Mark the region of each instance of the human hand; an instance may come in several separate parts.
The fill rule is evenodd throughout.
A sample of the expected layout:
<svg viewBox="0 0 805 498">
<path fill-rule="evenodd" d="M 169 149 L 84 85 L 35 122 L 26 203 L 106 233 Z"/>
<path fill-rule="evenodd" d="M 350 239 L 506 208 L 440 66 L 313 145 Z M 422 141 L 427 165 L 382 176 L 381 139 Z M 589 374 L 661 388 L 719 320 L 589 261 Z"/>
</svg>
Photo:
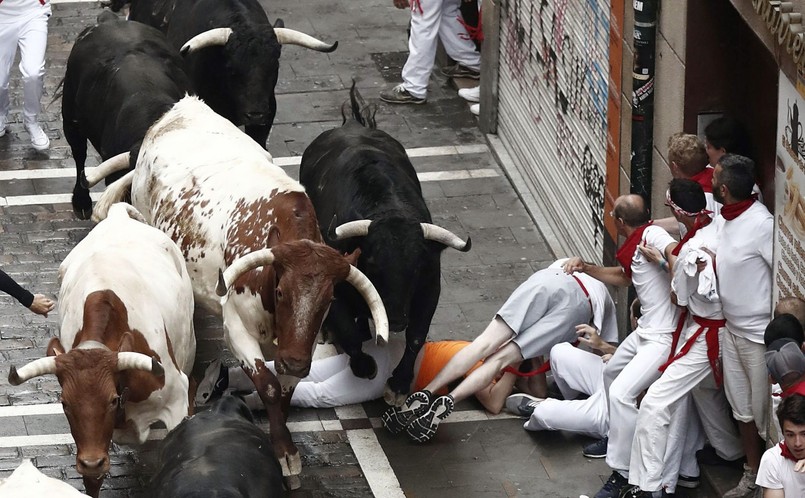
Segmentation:
<svg viewBox="0 0 805 498">
<path fill-rule="evenodd" d="M 564 263 L 562 267 L 566 274 L 572 274 L 576 272 L 584 272 L 585 264 L 580 257 L 571 257 Z"/>
<path fill-rule="evenodd" d="M 657 263 L 665 259 L 660 251 L 653 247 L 641 244 L 637 246 L 639 250 L 650 262 Z"/>
<path fill-rule="evenodd" d="M 606 354 L 601 356 L 601 359 L 603 363 L 608 363 L 608 362 L 613 356 L 613 354 Z"/>
<path fill-rule="evenodd" d="M 797 461 L 794 468 L 795 472 L 805 473 L 805 459 L 803 459 Z"/>
<path fill-rule="evenodd" d="M 55 302 L 45 296 L 41 294 L 35 294 L 34 299 L 29 309 L 35 313 L 47 317 L 48 313 L 55 308 Z"/>
<path fill-rule="evenodd" d="M 410 6 L 410 0 L 393 0 L 393 3 L 396 8 L 401 9 L 409 8 Z"/>
<path fill-rule="evenodd" d="M 605 343 L 601 338 L 596 328 L 586 324 L 580 324 L 575 326 L 579 342 L 593 349 L 601 350 Z"/>
</svg>

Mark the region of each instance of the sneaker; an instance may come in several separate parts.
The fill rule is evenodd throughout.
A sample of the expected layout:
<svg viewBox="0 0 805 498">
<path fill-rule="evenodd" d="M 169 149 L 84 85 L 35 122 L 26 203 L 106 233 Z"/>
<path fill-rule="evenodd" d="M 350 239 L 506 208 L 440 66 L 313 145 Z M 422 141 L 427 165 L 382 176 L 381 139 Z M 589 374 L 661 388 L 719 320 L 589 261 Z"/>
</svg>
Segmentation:
<svg viewBox="0 0 805 498">
<path fill-rule="evenodd" d="M 408 396 L 402 406 L 399 407 L 393 406 L 384 412 L 381 418 L 384 426 L 387 430 L 393 434 L 397 434 L 401 432 L 416 418 L 426 413 L 427 410 L 431 403 L 431 392 L 424 390 L 415 392 Z"/>
<path fill-rule="evenodd" d="M 222 395 L 227 389 L 229 382 L 228 368 L 224 365 L 220 359 L 216 359 L 206 368 L 203 379 L 200 382 L 196 391 L 195 402 L 198 406 L 208 403 Z"/>
<path fill-rule="evenodd" d="M 480 104 L 479 104 L 475 103 L 477 104 L 472 104 L 470 107 L 470 111 L 473 115 L 478 116 L 479 116 L 480 112 Z"/>
<path fill-rule="evenodd" d="M 545 399 L 536 397 L 527 394 L 517 393 L 519 394 L 514 394 L 507 397 L 505 404 L 506 409 L 511 413 L 527 418 L 531 416 L 537 405 L 541 403 Z"/>
<path fill-rule="evenodd" d="M 608 438 L 605 437 L 585 446 L 582 452 L 583 456 L 590 458 L 605 458 L 607 453 L 608 443 Z"/>
<path fill-rule="evenodd" d="M 413 420 L 406 430 L 409 437 L 416 442 L 421 443 L 429 441 L 435 434 L 440 422 L 448 417 L 452 412 L 454 408 L 454 401 L 451 395 L 437 397 L 428 409 L 426 413 Z"/>
<path fill-rule="evenodd" d="M 755 482 L 758 474 L 752 472 L 748 465 L 744 465 L 744 472 L 740 480 L 736 486 L 724 494 L 722 498 L 748 498 L 753 497 L 757 489 Z"/>
<path fill-rule="evenodd" d="M 735 460 L 728 460 L 719 456 L 712 446 L 707 445 L 703 449 L 696 451 L 696 456 L 697 462 L 701 465 L 711 465 L 728 466 L 738 468 L 742 468 L 742 464 L 745 462 L 745 458 L 739 458 Z"/>
<path fill-rule="evenodd" d="M 680 474 L 677 481 L 677 486 L 689 489 L 694 489 L 699 487 L 700 483 L 699 476 L 687 476 Z"/>
<path fill-rule="evenodd" d="M 619 472 L 613 471 L 610 477 L 604 485 L 594 496 L 594 498 L 619 498 L 622 492 L 624 492 L 630 486 L 626 477 L 622 476 Z"/>
<path fill-rule="evenodd" d="M 462 88 L 458 90 L 458 95 L 462 98 L 469 102 L 476 103 L 480 102 L 480 86 L 469 88 Z"/>
<path fill-rule="evenodd" d="M 422 98 L 416 97 L 411 94 L 404 88 L 403 84 L 399 84 L 390 90 L 382 91 L 380 94 L 380 99 L 385 102 L 396 104 L 422 104 L 426 103 L 426 98 Z"/>
<path fill-rule="evenodd" d="M 662 494 L 661 490 L 655 493 L 647 491 L 642 491 L 639 486 L 635 485 L 630 485 L 621 492 L 619 498 L 654 498 L 655 495 L 659 498 Z"/>
<path fill-rule="evenodd" d="M 32 147 L 39 151 L 48 149 L 50 144 L 50 140 L 42 128 L 38 123 L 34 122 L 32 123 L 26 123 L 25 126 L 30 135 Z"/>
<path fill-rule="evenodd" d="M 466 78 L 478 80 L 480 79 L 480 72 L 467 67 L 457 63 L 451 66 L 446 66 L 441 69 L 442 74 L 447 77 L 452 78 Z"/>
</svg>

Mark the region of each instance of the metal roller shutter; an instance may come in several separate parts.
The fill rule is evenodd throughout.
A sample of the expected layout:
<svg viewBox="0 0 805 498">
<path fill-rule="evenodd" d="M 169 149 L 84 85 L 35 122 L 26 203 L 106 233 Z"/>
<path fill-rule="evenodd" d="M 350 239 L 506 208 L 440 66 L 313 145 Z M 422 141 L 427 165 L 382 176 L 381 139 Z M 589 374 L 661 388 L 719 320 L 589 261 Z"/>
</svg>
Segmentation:
<svg viewBox="0 0 805 498">
<path fill-rule="evenodd" d="M 608 0 L 501 0 L 497 130 L 500 138 L 559 239 L 563 253 L 556 256 L 579 255 L 590 261 L 601 263 L 603 253 L 603 218 L 606 165 L 607 110 L 609 79 L 609 25 L 610 5 Z"/>
</svg>

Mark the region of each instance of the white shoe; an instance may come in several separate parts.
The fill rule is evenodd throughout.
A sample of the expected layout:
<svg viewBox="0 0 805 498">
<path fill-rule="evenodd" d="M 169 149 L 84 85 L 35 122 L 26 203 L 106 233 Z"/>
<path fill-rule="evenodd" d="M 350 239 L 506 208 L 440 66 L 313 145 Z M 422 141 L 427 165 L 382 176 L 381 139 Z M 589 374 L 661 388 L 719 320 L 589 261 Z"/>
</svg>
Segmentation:
<svg viewBox="0 0 805 498">
<path fill-rule="evenodd" d="M 462 88 L 458 90 L 458 95 L 469 102 L 478 103 L 480 100 L 480 86 L 469 88 Z"/>
<path fill-rule="evenodd" d="M 38 123 L 34 122 L 32 123 L 26 123 L 25 127 L 28 131 L 30 135 L 32 145 L 35 150 L 42 151 L 48 149 L 50 144 L 50 140 L 42 128 Z"/>
<path fill-rule="evenodd" d="M 479 116 L 480 110 L 480 104 L 476 103 L 477 104 L 472 104 L 469 109 L 472 114 L 476 116 Z"/>
</svg>

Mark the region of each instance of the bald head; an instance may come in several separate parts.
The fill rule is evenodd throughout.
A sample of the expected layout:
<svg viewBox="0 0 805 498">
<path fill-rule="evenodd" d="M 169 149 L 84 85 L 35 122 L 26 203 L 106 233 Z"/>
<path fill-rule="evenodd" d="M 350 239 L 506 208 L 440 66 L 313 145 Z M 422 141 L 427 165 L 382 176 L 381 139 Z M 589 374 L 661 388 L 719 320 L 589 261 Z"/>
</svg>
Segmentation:
<svg viewBox="0 0 805 498">
<path fill-rule="evenodd" d="M 786 297 L 781 299 L 780 299 L 774 311 L 774 318 L 776 318 L 780 315 L 785 314 L 792 314 L 805 329 L 805 300 L 795 297 Z"/>
<path fill-rule="evenodd" d="M 617 198 L 614 205 L 613 213 L 614 217 L 622 220 L 627 226 L 635 228 L 644 225 L 651 219 L 644 200 L 642 196 L 635 194 L 627 194 Z"/>
</svg>

